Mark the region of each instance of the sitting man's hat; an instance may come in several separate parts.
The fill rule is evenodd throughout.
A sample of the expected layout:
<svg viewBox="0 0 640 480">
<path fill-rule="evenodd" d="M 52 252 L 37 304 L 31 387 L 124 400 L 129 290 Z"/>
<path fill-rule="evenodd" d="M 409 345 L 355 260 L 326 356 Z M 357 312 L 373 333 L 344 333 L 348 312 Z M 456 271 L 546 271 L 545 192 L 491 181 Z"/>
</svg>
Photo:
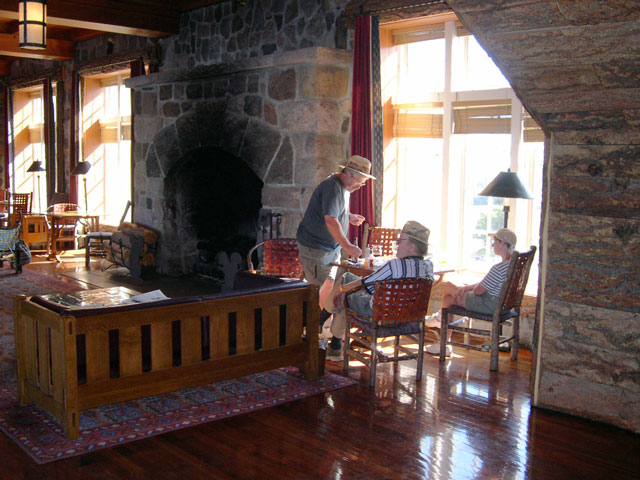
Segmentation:
<svg viewBox="0 0 640 480">
<path fill-rule="evenodd" d="M 416 221 L 409 221 L 404 224 L 401 234 L 402 233 L 408 237 L 425 245 L 428 245 L 430 230 L 418 222 Z"/>
<path fill-rule="evenodd" d="M 512 230 L 505 228 L 499 230 L 495 233 L 488 235 L 498 239 L 510 245 L 511 246 L 515 246 L 517 239 L 516 234 Z"/>
<path fill-rule="evenodd" d="M 368 178 L 375 180 L 374 176 L 370 175 L 371 167 L 371 162 L 367 159 L 361 156 L 357 155 L 352 155 L 348 162 L 344 165 L 340 165 L 341 168 L 349 169 L 358 173 Z"/>
</svg>

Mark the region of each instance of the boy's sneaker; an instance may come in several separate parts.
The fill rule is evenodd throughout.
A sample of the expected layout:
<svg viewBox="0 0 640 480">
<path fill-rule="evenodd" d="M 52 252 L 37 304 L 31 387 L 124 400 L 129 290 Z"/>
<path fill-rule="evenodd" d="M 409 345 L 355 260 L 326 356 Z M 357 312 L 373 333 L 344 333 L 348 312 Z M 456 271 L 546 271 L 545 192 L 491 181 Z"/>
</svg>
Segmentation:
<svg viewBox="0 0 640 480">
<path fill-rule="evenodd" d="M 326 359 L 329 361 L 338 362 L 342 362 L 344 359 L 343 352 L 342 348 L 336 349 L 333 348 L 329 345 L 327 348 L 327 352 Z"/>
</svg>

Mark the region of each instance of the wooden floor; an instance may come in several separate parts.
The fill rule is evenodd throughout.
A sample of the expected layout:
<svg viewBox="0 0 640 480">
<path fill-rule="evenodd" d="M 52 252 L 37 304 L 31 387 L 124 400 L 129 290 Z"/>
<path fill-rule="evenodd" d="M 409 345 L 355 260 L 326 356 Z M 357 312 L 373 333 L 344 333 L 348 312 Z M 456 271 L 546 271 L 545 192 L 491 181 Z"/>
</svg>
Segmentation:
<svg viewBox="0 0 640 480">
<path fill-rule="evenodd" d="M 475 479 L 640 479 L 640 436 L 613 427 L 530 407 L 531 354 L 524 350 L 517 362 L 511 362 L 506 354 L 500 358 L 500 373 L 489 373 L 487 354 L 454 350 L 454 356 L 442 365 L 432 356 L 425 357 L 425 373 L 421 382 L 415 382 L 415 362 L 405 362 L 398 367 L 384 365 L 379 368 L 377 389 L 374 393 L 366 385 L 369 373 L 361 367 L 354 367 L 348 375 L 359 381 L 359 385 L 241 416 L 194 427 L 73 458 L 38 466 L 4 435 L 0 434 L 0 479 L 218 479 L 247 478 L 270 479 Z M 35 260 L 28 268 L 77 282 L 79 277 L 99 287 L 129 282 L 121 277 L 86 272 L 81 258 L 77 264 L 67 259 L 60 265 Z M 170 282 L 159 279 L 139 286 L 139 290 L 149 290 L 160 284 L 168 295 L 186 288 L 206 287 L 206 281 L 183 279 Z M 329 371 L 339 372 L 339 365 L 327 363 Z"/>
</svg>

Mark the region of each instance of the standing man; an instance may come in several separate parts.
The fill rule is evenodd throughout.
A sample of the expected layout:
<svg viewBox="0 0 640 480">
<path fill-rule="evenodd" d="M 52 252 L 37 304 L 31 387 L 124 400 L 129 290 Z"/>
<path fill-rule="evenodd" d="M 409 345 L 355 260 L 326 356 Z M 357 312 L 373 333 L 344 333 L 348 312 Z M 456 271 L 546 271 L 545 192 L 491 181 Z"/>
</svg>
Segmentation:
<svg viewBox="0 0 640 480">
<path fill-rule="evenodd" d="M 349 213 L 350 194 L 366 184 L 367 179 L 376 179 L 370 174 L 371 162 L 360 155 L 353 155 L 339 173 L 333 174 L 321 182 L 314 191 L 297 232 L 297 238 L 300 257 L 304 270 L 305 279 L 313 285 L 322 286 L 326 279 L 332 278 L 332 262 L 340 261 L 340 248 L 346 255 L 357 258 L 362 254 L 361 249 L 348 240 L 347 235 L 349 224 L 360 225 L 365 221 L 363 216 Z M 331 314 L 323 309 L 321 313 L 320 326 Z"/>
</svg>

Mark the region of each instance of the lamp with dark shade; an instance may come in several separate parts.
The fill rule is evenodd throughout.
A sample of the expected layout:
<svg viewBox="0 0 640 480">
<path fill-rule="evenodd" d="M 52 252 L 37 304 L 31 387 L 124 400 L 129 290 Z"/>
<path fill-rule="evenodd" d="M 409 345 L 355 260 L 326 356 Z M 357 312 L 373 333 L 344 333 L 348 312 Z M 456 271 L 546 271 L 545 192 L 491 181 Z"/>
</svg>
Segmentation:
<svg viewBox="0 0 640 480">
<path fill-rule="evenodd" d="M 71 175 L 77 176 L 79 175 L 83 176 L 84 192 L 85 206 L 85 210 L 88 211 L 87 183 L 86 176 L 92 165 L 87 161 L 79 161 L 76 165 L 72 171 L 71 170 Z"/>
<path fill-rule="evenodd" d="M 33 162 L 27 170 L 28 173 L 36 173 L 37 182 L 38 200 L 38 212 L 42 212 L 41 207 L 41 203 L 40 180 L 40 172 L 46 171 L 42 166 L 42 162 L 37 160 Z"/>
<path fill-rule="evenodd" d="M 500 172 L 478 195 L 483 196 L 507 198 L 513 198 L 532 199 L 533 197 L 521 181 L 515 172 L 511 172 L 509 168 L 506 172 Z M 505 204 L 503 207 L 504 213 L 504 228 L 507 228 L 508 222 L 509 206 Z"/>
</svg>

